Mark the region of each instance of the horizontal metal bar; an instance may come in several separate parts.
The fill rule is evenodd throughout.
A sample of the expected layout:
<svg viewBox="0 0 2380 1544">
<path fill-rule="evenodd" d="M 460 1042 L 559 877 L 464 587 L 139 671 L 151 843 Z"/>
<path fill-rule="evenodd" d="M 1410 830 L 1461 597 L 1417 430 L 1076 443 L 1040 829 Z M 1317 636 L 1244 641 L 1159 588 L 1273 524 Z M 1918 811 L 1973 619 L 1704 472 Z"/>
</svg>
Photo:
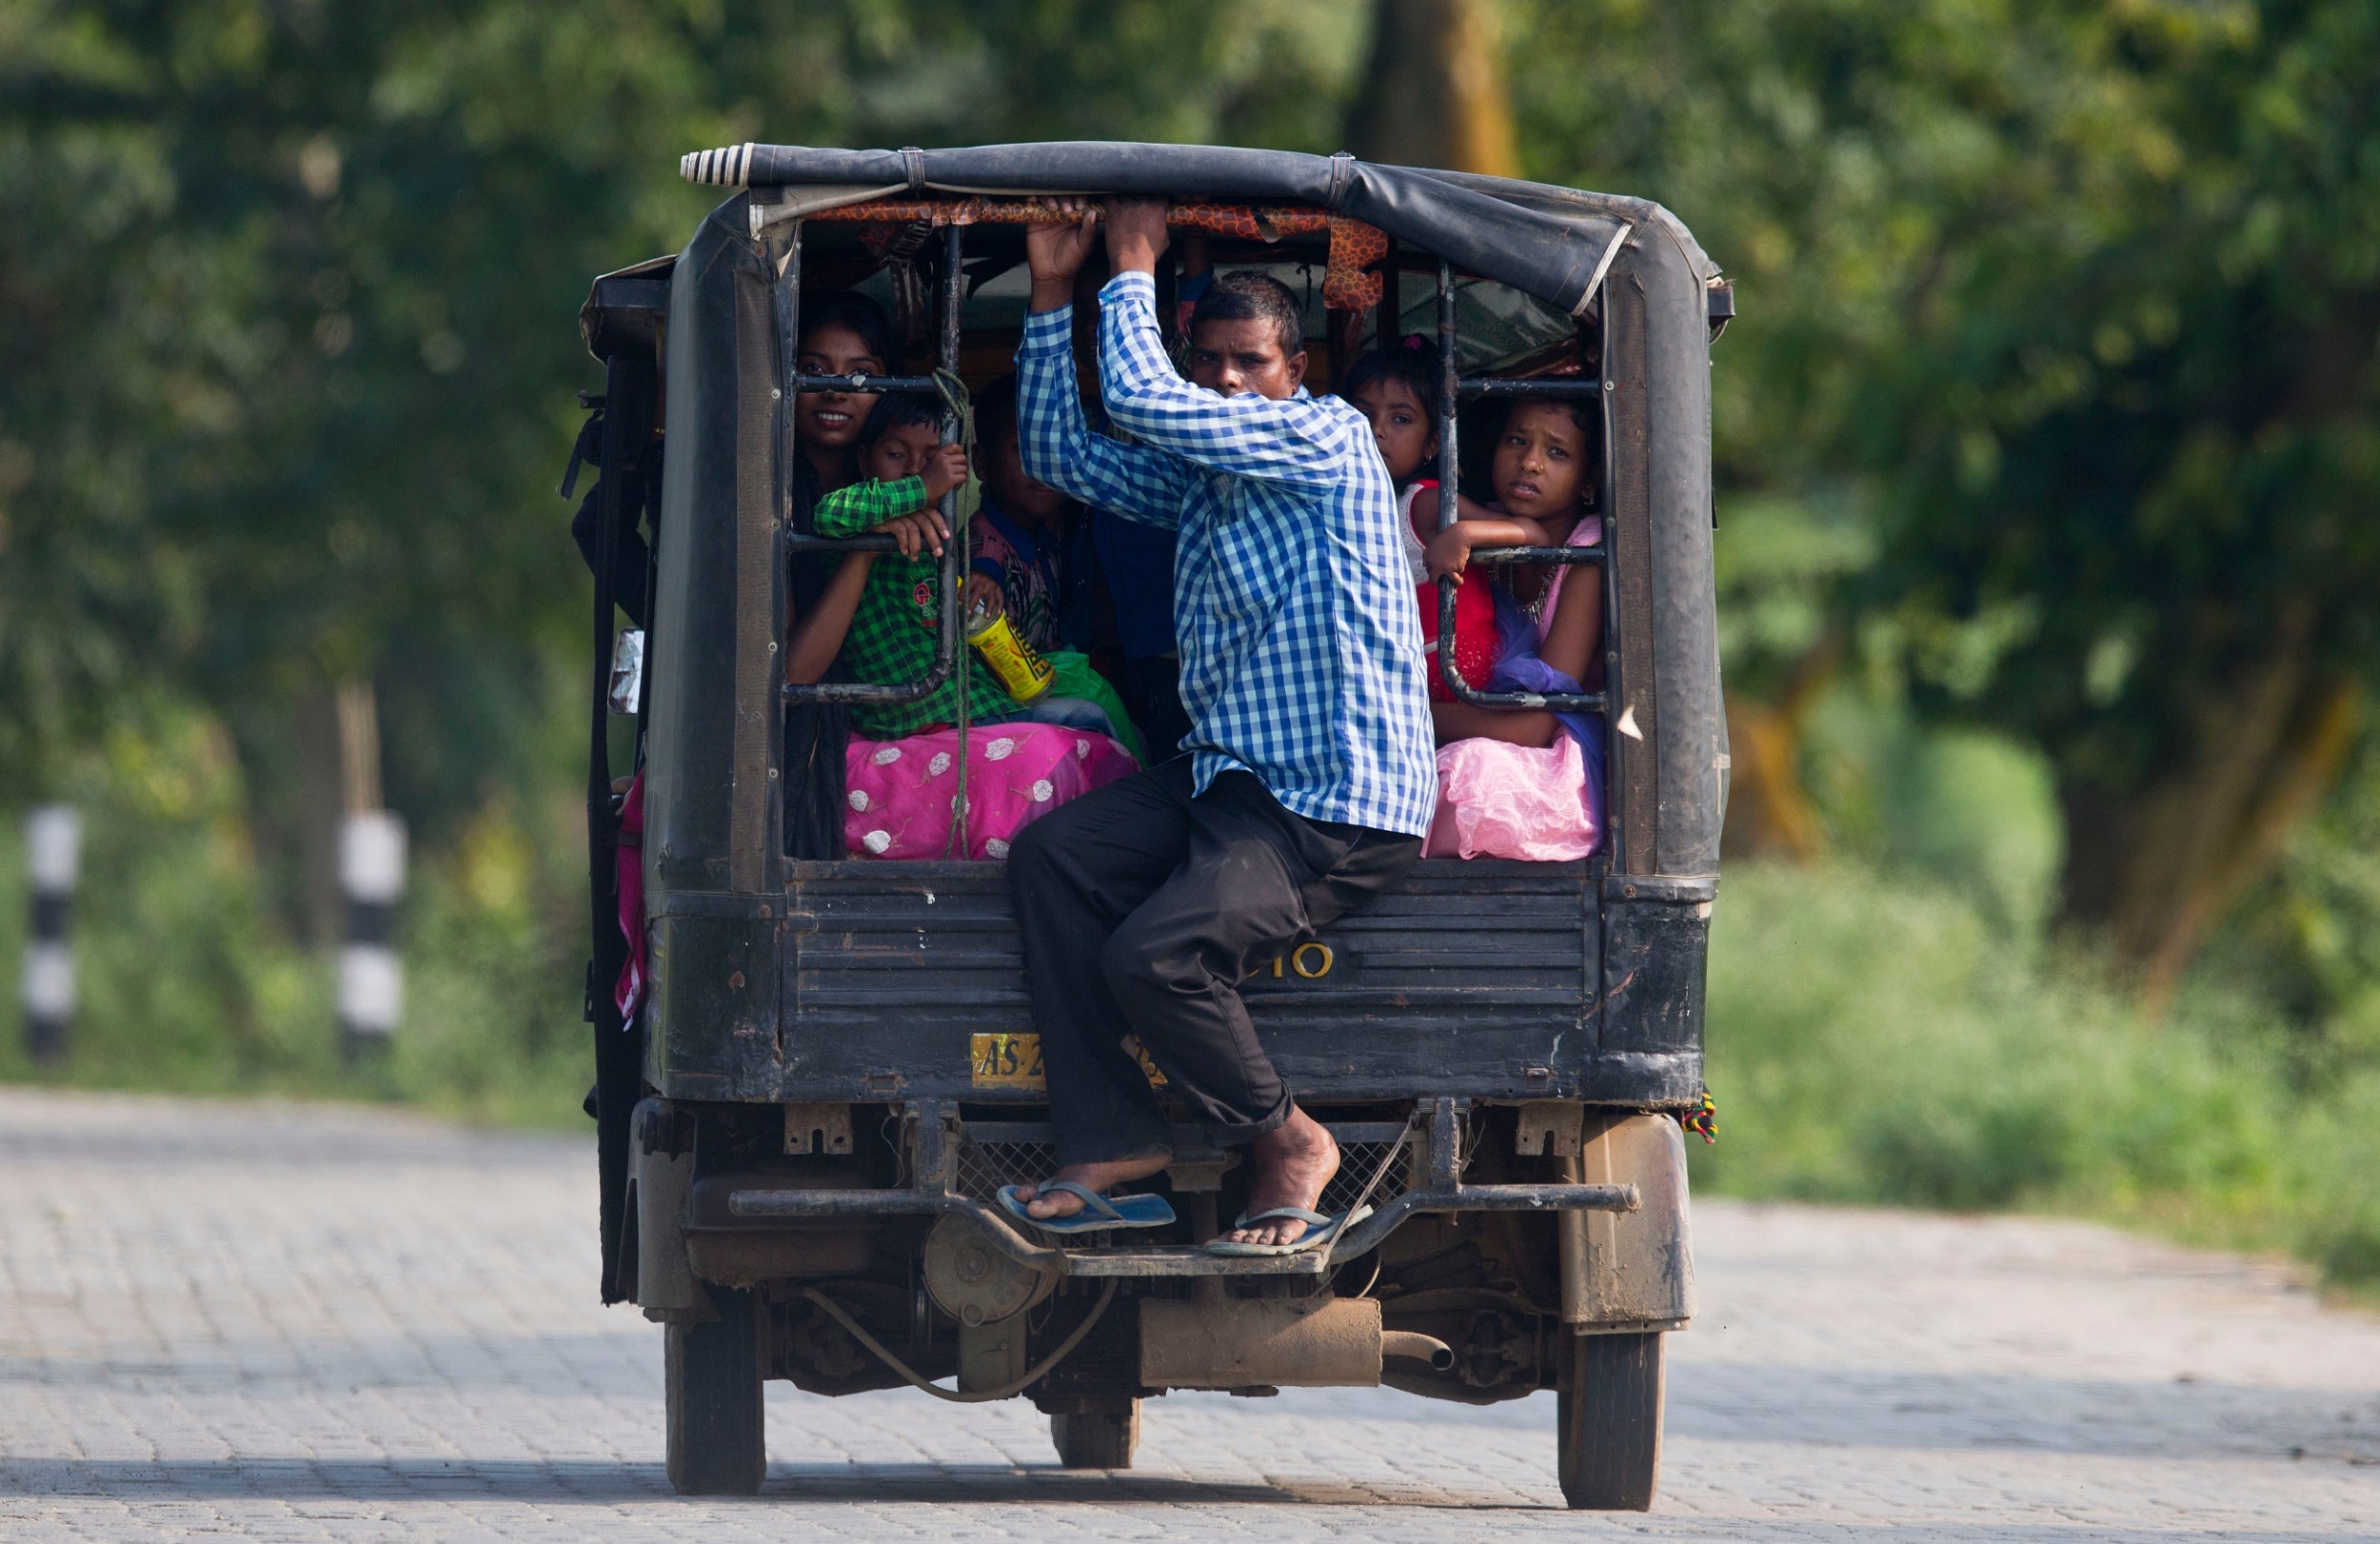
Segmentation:
<svg viewBox="0 0 2380 1544">
<path fill-rule="evenodd" d="M 1055 1127 L 1047 1121 L 1008 1121 L 969 1119 L 963 1123 L 967 1139 L 980 1143 L 1047 1143 L 1055 1141 Z M 1335 1122 L 1319 1122 L 1340 1143 L 1375 1143 L 1399 1140 L 1409 1128 L 1403 1121 Z M 1212 1147 L 1201 1128 L 1191 1124 L 1171 1127 L 1167 1140 L 1176 1150 L 1207 1150 Z"/>
<path fill-rule="evenodd" d="M 1328 1252 L 1333 1261 L 1344 1261 L 1375 1249 L 1410 1216 L 1419 1212 L 1569 1211 L 1636 1212 L 1642 1204 L 1637 1187 L 1632 1184 L 1582 1185 L 1547 1184 L 1463 1186 L 1459 1184 L 1407 1192 L 1386 1202 L 1359 1224 L 1342 1234 Z"/>
<path fill-rule="evenodd" d="M 798 374 L 791 379 L 795 392 L 884 393 L 906 392 L 936 394 L 939 389 L 932 376 L 811 375 Z"/>
<path fill-rule="evenodd" d="M 1608 713 L 1608 697 L 1603 693 L 1542 694 L 1527 692 L 1488 692 L 1469 688 L 1466 684 L 1459 697 L 1462 702 L 1475 706 L 1521 710 L 1540 710 L 1560 713 Z"/>
<path fill-rule="evenodd" d="M 1323 1276 L 1330 1268 L 1327 1252 L 1319 1249 L 1299 1255 L 1266 1257 L 1236 1257 L 1215 1254 L 1194 1245 L 1164 1245 L 1066 1252 L 1066 1275 L 1078 1277 L 1200 1277 L 1263 1276 Z"/>
<path fill-rule="evenodd" d="M 1440 593 L 1439 646 L 1433 652 L 1439 674 L 1455 700 L 1478 707 L 1566 712 L 1608 712 L 1606 695 L 1601 693 L 1552 694 L 1480 691 L 1463 679 L 1458 667 L 1453 647 L 1447 643 L 1457 636 L 1457 586 L 1451 579 L 1442 578 L 1438 582 Z M 1590 550 L 1566 548 L 1539 550 Z"/>
<path fill-rule="evenodd" d="M 1278 1257 L 1234 1257 L 1210 1254 L 1195 1246 L 1166 1245 L 1087 1250 L 1046 1247 L 1026 1240 L 1004 1213 L 965 1197 L 905 1189 L 837 1190 L 738 1190 L 728 1197 L 728 1214 L 741 1217 L 824 1218 L 962 1213 L 984 1226 L 988 1242 L 1009 1257 L 1035 1270 L 1069 1277 L 1321 1276 L 1336 1263 L 1374 1250 L 1407 1217 L 1418 1212 L 1548 1211 L 1576 1210 L 1636 1212 L 1642 1202 L 1636 1185 L 1538 1185 L 1438 1186 L 1407 1193 L 1389 1201 L 1328 1249 Z"/>
<path fill-rule="evenodd" d="M 741 1217 L 775 1217 L 801 1218 L 932 1215 L 955 1209 L 955 1204 L 973 1205 L 964 1198 L 902 1188 L 846 1190 L 740 1190 L 729 1193 L 727 1208 L 730 1215 Z"/>
<path fill-rule="evenodd" d="M 1470 553 L 1470 561 L 1490 564 L 1586 564 L 1602 563 L 1605 556 L 1599 545 L 1564 545 L 1552 546 L 1513 546 L 1479 548 Z"/>
<path fill-rule="evenodd" d="M 1574 397 L 1596 398 L 1605 394 L 1605 383 L 1599 380 L 1572 378 L 1533 379 L 1471 378 L 1458 382 L 1458 393 L 1464 396 L 1530 396 L 1551 398 Z"/>
<path fill-rule="evenodd" d="M 730 1194 L 727 1210 L 735 1217 L 795 1219 L 963 1213 L 982 1224 L 991 1244 L 1018 1263 L 1053 1275 L 1076 1277 L 1321 1276 L 1329 1267 L 1323 1251 L 1290 1257 L 1236 1257 L 1211 1254 L 1196 1246 L 1172 1245 L 1093 1249 L 1061 1249 L 1034 1244 L 1020 1234 L 1005 1213 L 966 1197 L 902 1189 L 844 1191 L 738 1191 Z"/>
<path fill-rule="evenodd" d="M 838 538 L 788 532 L 784 541 L 788 551 L 863 552 L 898 552 L 898 545 L 891 536 L 865 534 Z"/>
<path fill-rule="evenodd" d="M 785 683 L 782 689 L 782 700 L 787 703 L 836 703 L 855 705 L 900 705 L 921 701 L 948 679 L 948 670 L 940 668 L 917 682 L 893 685 L 865 683 L 823 682 L 811 683 Z"/>
<path fill-rule="evenodd" d="M 925 223 L 938 226 L 1070 224 L 1080 216 L 1047 193 L 1018 196 L 894 196 L 827 208 L 806 210 L 803 218 L 823 222 L 856 223 Z M 1285 236 L 1321 234 L 1334 217 L 1330 210 L 1303 205 L 1239 204 L 1201 199 L 1166 203 L 1166 225 L 1231 237 L 1243 236 L 1253 219 L 1258 240 L 1269 244 Z"/>
<path fill-rule="evenodd" d="M 1602 888 L 1606 900 L 1640 900 L 1676 904 L 1694 904 L 1715 901 L 1718 882 L 1716 875 L 1699 876 L 1631 875 L 1613 872 L 1604 878 Z"/>
<path fill-rule="evenodd" d="M 816 913 L 798 910 L 783 893 L 770 897 L 717 892 L 672 889 L 664 892 L 646 915 L 653 917 L 681 917 L 708 918 L 741 921 L 805 920 L 809 930 L 816 929 Z"/>
</svg>

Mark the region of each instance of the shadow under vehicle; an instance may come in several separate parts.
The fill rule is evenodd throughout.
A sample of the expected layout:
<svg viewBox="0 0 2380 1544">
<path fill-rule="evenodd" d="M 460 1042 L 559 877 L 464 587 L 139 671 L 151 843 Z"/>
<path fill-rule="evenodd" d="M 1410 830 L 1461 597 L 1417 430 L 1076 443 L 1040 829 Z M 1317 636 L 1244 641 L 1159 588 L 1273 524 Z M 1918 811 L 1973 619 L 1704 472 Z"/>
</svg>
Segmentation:
<svg viewBox="0 0 2380 1544">
<path fill-rule="evenodd" d="M 1657 1483 L 1665 1336 L 1694 1314 L 1682 1122 L 1702 1107 L 1703 980 L 1727 763 L 1714 624 L 1708 347 L 1732 311 L 1732 291 L 1680 223 L 1655 204 L 1538 185 L 1245 149 L 1067 143 L 893 153 L 747 145 L 686 156 L 687 178 L 733 188 L 679 254 L 598 279 L 581 323 L 607 375 L 591 511 L 598 583 L 589 788 L 604 1292 L 666 1325 L 667 1470 L 681 1492 L 750 1493 L 764 1478 L 763 1379 L 827 1395 L 955 1379 L 939 1397 L 1032 1399 L 1068 1466 L 1128 1467 L 1144 1399 L 1179 1388 L 1265 1395 L 1286 1386 L 1377 1385 L 1473 1404 L 1557 1390 L 1560 1489 L 1576 1508 L 1646 1508 Z M 1223 1259 L 1196 1247 L 1244 1201 L 1247 1167 L 1185 1124 L 1162 1184 L 1183 1220 L 1172 1233 L 1050 1243 L 988 1205 L 1000 1184 L 1046 1177 L 1053 1146 L 1001 864 L 858 861 L 790 815 L 811 778 L 842 779 L 839 757 L 787 744 L 788 705 L 883 699 L 922 686 L 783 681 L 790 564 L 830 544 L 811 535 L 795 491 L 794 396 L 803 389 L 933 389 L 928 375 L 816 381 L 794 370 L 804 302 L 855 285 L 886 300 L 924 357 L 976 387 L 1007 370 L 1025 307 L 1023 228 L 1057 194 L 1165 196 L 1176 227 L 1207 229 L 1218 267 L 1263 267 L 1304 294 L 1321 385 L 1372 340 L 1434 331 L 1448 362 L 1441 482 L 1457 483 L 1500 398 L 1537 392 L 1581 400 L 1600 428 L 1599 547 L 1489 551 L 1487 563 L 1593 563 L 1605 591 L 1604 689 L 1560 704 L 1608 716 L 1610 834 L 1583 862 L 1428 860 L 1382 899 L 1302 942 L 1245 984 L 1252 1016 L 1299 1101 L 1335 1133 L 1346 1158 L 1323 1206 L 1376 1208 L 1324 1255 Z M 611 784 L 635 757 L 645 772 L 642 868 L 646 994 L 625 1023 L 610 991 L 625 958 L 614 879 L 620 824 Z M 650 622 L 650 648 L 622 651 L 614 687 L 615 604 Z M 936 676 L 968 667 L 955 615 L 943 617 Z M 959 593 L 955 542 L 942 592 Z"/>
</svg>

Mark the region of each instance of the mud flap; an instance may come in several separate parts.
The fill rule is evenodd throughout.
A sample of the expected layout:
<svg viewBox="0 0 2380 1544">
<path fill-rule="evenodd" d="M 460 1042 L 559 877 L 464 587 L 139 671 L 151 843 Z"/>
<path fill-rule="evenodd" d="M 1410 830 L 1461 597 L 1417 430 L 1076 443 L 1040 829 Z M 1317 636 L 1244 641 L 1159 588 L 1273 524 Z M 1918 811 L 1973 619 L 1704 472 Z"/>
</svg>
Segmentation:
<svg viewBox="0 0 2380 1544">
<path fill-rule="evenodd" d="M 1695 1305 L 1685 1149 L 1678 1122 L 1667 1115 L 1588 1113 L 1579 1157 L 1566 1161 L 1574 1182 L 1635 1184 L 1641 1203 L 1636 1212 L 1563 1211 L 1558 1216 L 1562 1318 L 1573 1330 L 1608 1333 L 1669 1328 L 1693 1316 Z"/>
</svg>

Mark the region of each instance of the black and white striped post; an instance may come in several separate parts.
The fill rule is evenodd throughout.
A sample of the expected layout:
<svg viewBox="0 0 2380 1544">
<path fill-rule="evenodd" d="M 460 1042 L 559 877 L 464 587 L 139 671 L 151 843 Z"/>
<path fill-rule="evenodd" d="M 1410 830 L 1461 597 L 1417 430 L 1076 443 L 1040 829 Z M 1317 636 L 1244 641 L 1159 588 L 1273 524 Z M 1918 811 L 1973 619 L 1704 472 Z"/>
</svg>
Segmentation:
<svg viewBox="0 0 2380 1544">
<path fill-rule="evenodd" d="M 27 821 L 26 841 L 32 912 L 25 949 L 21 993 L 28 1053 L 34 1061 L 52 1062 L 63 1058 L 76 997 L 75 970 L 69 936 L 69 915 L 79 869 L 81 824 L 78 812 L 66 804 L 49 804 L 35 808 Z"/>
<path fill-rule="evenodd" d="M 339 871 L 346 911 L 345 936 L 340 960 L 338 1008 L 346 1055 L 351 1062 L 387 1046 L 401 1016 L 403 991 L 402 967 L 393 948 L 395 907 L 404 888 L 407 842 L 403 821 L 390 811 L 375 809 L 347 814 L 341 827 Z"/>
</svg>

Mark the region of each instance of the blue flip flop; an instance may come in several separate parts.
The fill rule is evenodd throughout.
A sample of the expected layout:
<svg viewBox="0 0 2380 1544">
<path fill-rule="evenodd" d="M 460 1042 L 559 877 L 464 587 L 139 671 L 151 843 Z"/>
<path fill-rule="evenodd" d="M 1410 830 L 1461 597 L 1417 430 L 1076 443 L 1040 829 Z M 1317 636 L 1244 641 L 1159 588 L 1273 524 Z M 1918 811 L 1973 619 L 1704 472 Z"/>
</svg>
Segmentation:
<svg viewBox="0 0 2380 1544">
<path fill-rule="evenodd" d="M 1016 1185 L 1004 1186 L 997 1193 L 1001 1206 L 1016 1219 L 1047 1233 L 1061 1235 L 1081 1234 L 1120 1228 L 1150 1228 L 1169 1225 L 1177 1217 L 1163 1197 L 1153 1195 L 1132 1195 L 1109 1198 L 1075 1181 L 1058 1181 L 1036 1187 L 1041 1192 L 1056 1191 L 1073 1195 L 1083 1200 L 1081 1211 L 1062 1217 L 1041 1218 L 1030 1216 Z"/>
<path fill-rule="evenodd" d="M 1276 1208 L 1252 1216 L 1243 1213 L 1233 1225 L 1233 1232 L 1271 1220 L 1293 1219 L 1307 1223 L 1306 1233 L 1285 1244 L 1260 1244 L 1216 1238 L 1203 1245 L 1207 1253 L 1236 1257 L 1279 1257 L 1304 1253 L 1326 1247 L 1344 1230 L 1371 1215 L 1371 1206 L 1360 1206 L 1335 1217 L 1294 1205 Z"/>
</svg>

